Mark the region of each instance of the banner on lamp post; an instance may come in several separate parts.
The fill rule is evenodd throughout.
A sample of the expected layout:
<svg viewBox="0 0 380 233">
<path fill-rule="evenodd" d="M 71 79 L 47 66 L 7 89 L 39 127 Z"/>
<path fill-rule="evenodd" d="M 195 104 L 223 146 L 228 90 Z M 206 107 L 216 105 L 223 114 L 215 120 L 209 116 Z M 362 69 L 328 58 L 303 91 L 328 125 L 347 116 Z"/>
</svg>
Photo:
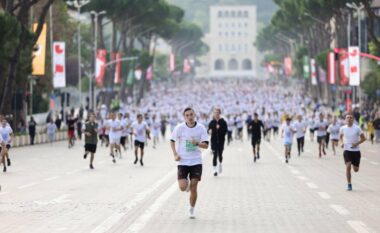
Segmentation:
<svg viewBox="0 0 380 233">
<path fill-rule="evenodd" d="M 335 54 L 334 52 L 330 52 L 329 51 L 327 60 L 328 64 L 328 82 L 331 84 L 335 84 L 336 82 L 336 71 L 335 58 Z"/>
<path fill-rule="evenodd" d="M 360 54 L 359 47 L 355 46 L 350 46 L 348 50 L 348 54 L 349 58 L 348 57 L 349 63 L 349 85 L 352 86 L 359 86 L 360 84 Z"/>
<path fill-rule="evenodd" d="M 191 68 L 190 63 L 188 59 L 185 59 L 183 63 L 183 73 L 187 73 L 187 74 L 191 72 Z"/>
<path fill-rule="evenodd" d="M 147 72 L 146 75 L 146 79 L 150 81 L 153 79 L 153 69 L 152 65 L 150 66 L 149 66 L 146 72 Z"/>
<path fill-rule="evenodd" d="M 308 56 L 304 56 L 303 59 L 303 73 L 304 79 L 309 79 L 310 77 L 310 65 L 309 58 Z"/>
<path fill-rule="evenodd" d="M 121 82 L 121 63 L 120 61 L 121 57 L 121 53 L 119 52 L 117 53 L 116 54 L 116 58 L 114 58 L 116 61 L 115 72 L 114 79 L 114 83 L 116 84 L 120 84 Z M 114 57 L 115 57 L 114 53 L 113 56 Z"/>
<path fill-rule="evenodd" d="M 349 61 L 347 49 L 340 49 L 339 52 L 339 61 L 340 85 L 342 86 L 344 86 L 348 85 L 349 81 L 349 74 L 350 76 L 349 67 Z"/>
<path fill-rule="evenodd" d="M 44 24 L 40 35 L 34 47 L 32 62 L 32 74 L 35 75 L 45 75 L 45 70 L 46 50 L 47 29 L 47 24 Z M 34 25 L 33 23 L 33 32 L 36 32 L 38 25 L 36 22 Z"/>
<path fill-rule="evenodd" d="M 103 87 L 104 83 L 104 79 L 106 64 L 106 59 L 107 51 L 104 49 L 100 49 L 97 51 L 96 66 L 96 73 L 95 71 L 96 82 L 99 87 Z"/>
<path fill-rule="evenodd" d="M 65 56 L 65 42 L 54 42 L 53 45 L 53 87 L 56 88 L 61 88 L 66 86 L 66 77 Z"/>
<path fill-rule="evenodd" d="M 174 54 L 170 54 L 169 63 L 169 71 L 171 72 L 175 71 L 175 56 Z"/>
<path fill-rule="evenodd" d="M 316 67 L 316 63 L 315 59 L 310 59 L 311 75 L 311 81 L 312 85 L 317 85 L 317 78 Z"/>
<path fill-rule="evenodd" d="M 284 60 L 284 67 L 285 75 L 288 76 L 292 76 L 292 61 L 291 57 L 286 57 Z"/>
</svg>

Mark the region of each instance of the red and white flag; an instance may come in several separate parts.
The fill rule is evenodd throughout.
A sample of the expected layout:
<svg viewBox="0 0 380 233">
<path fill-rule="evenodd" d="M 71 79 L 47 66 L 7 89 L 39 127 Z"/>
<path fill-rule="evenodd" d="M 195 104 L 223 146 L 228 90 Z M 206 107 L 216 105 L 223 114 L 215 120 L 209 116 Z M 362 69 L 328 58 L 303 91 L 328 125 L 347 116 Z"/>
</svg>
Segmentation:
<svg viewBox="0 0 380 233">
<path fill-rule="evenodd" d="M 312 85 L 317 85 L 317 78 L 316 67 L 316 63 L 315 59 L 310 59 L 311 69 L 311 81 Z"/>
<path fill-rule="evenodd" d="M 349 58 L 348 57 L 349 63 L 349 85 L 352 86 L 359 86 L 360 84 L 360 52 L 359 47 L 355 46 L 351 46 L 348 50 Z"/>
<path fill-rule="evenodd" d="M 183 65 L 183 73 L 190 73 L 191 72 L 191 68 L 190 63 L 188 59 L 185 59 Z"/>
<path fill-rule="evenodd" d="M 53 53 L 53 73 L 54 71 L 53 78 L 53 84 L 54 88 L 58 88 L 65 87 L 66 85 L 66 78 L 65 57 L 65 42 L 54 42 L 53 45 L 54 50 Z"/>
<path fill-rule="evenodd" d="M 336 84 L 336 70 L 335 57 L 335 53 L 333 52 L 329 52 L 328 55 L 328 60 L 327 58 L 328 66 L 328 82 L 331 84 Z"/>
<path fill-rule="evenodd" d="M 292 58 L 290 57 L 285 57 L 284 62 L 284 69 L 286 76 L 290 76 L 288 77 L 292 76 L 293 71 L 292 70 Z"/>
<path fill-rule="evenodd" d="M 99 87 L 103 87 L 104 83 L 104 80 L 106 60 L 107 51 L 104 49 L 100 49 L 97 51 L 96 66 L 96 70 L 95 74 L 96 82 Z"/>
<path fill-rule="evenodd" d="M 148 80 L 152 80 L 153 78 L 153 70 L 152 66 L 149 66 L 146 72 L 147 72 L 146 75 L 146 79 Z"/>
<path fill-rule="evenodd" d="M 348 85 L 350 72 L 349 71 L 349 61 L 347 49 L 340 49 L 339 54 L 339 59 L 340 77 L 340 85 L 344 86 Z"/>
</svg>

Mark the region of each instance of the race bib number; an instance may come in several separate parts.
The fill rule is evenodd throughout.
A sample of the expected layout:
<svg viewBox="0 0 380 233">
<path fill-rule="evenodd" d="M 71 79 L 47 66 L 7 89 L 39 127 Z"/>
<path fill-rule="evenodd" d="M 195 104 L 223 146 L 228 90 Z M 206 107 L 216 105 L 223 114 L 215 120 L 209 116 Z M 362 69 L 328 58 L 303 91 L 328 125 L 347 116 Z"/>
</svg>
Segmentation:
<svg viewBox="0 0 380 233">
<path fill-rule="evenodd" d="M 186 152 L 193 152 L 197 150 L 197 146 L 193 144 L 192 144 L 190 140 L 186 140 Z"/>
</svg>

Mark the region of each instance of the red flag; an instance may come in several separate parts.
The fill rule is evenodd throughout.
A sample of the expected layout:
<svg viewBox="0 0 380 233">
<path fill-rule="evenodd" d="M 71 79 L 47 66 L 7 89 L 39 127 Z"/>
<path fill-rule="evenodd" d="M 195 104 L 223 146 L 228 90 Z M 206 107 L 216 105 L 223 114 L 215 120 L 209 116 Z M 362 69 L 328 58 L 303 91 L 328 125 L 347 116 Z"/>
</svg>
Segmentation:
<svg viewBox="0 0 380 233">
<path fill-rule="evenodd" d="M 288 76 L 292 76 L 292 61 L 291 57 L 286 57 L 284 60 L 285 75 L 286 74 Z"/>
<path fill-rule="evenodd" d="M 103 87 L 104 83 L 104 79 L 106 60 L 107 51 L 104 49 L 99 49 L 97 53 L 96 66 L 96 82 L 99 87 Z"/>
<path fill-rule="evenodd" d="M 331 84 L 335 84 L 336 82 L 336 70 L 335 57 L 335 53 L 333 52 L 329 52 L 328 55 L 328 82 Z"/>
<path fill-rule="evenodd" d="M 191 72 L 191 68 L 190 63 L 188 59 L 185 59 L 183 65 L 183 72 L 186 73 L 190 73 Z"/>
<path fill-rule="evenodd" d="M 169 65 L 169 71 L 171 72 L 175 71 L 175 56 L 174 54 L 170 54 Z"/>
<path fill-rule="evenodd" d="M 121 65 L 120 61 L 121 57 L 121 53 L 119 51 L 116 55 L 116 63 L 114 79 L 114 83 L 116 84 L 120 84 L 121 82 Z M 113 56 L 114 58 L 114 53 Z"/>
<path fill-rule="evenodd" d="M 347 49 L 340 49 L 339 54 L 340 54 L 339 58 L 340 74 L 340 85 L 344 86 L 348 85 L 349 81 L 349 59 Z"/>
<path fill-rule="evenodd" d="M 153 78 L 153 70 L 152 66 L 148 66 L 150 67 L 147 69 L 146 79 L 148 80 L 152 80 Z"/>
</svg>

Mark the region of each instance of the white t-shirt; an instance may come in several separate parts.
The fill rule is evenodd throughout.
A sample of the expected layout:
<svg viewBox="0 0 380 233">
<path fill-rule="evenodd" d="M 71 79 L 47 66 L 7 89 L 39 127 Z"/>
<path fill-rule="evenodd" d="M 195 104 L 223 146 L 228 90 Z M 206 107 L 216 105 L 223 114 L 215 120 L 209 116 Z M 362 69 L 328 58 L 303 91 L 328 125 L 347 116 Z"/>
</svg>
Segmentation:
<svg viewBox="0 0 380 233">
<path fill-rule="evenodd" d="M 47 126 L 47 134 L 55 134 L 57 128 L 55 124 L 53 123 L 49 123 Z"/>
<path fill-rule="evenodd" d="M 291 125 L 292 124 L 288 125 L 285 122 L 282 126 L 283 133 L 284 137 L 283 139 L 284 143 L 290 143 L 290 145 L 293 141 L 293 133 L 294 135 L 293 130 L 294 130 Z"/>
<path fill-rule="evenodd" d="M 362 134 L 362 130 L 356 125 L 354 125 L 350 127 L 347 125 L 346 125 L 340 128 L 340 135 L 343 135 L 343 138 L 344 150 L 351 151 L 360 151 L 359 148 L 359 146 L 355 148 L 351 148 L 352 144 L 360 141 L 360 135 Z"/>
<path fill-rule="evenodd" d="M 122 137 L 126 137 L 128 134 L 128 124 L 126 119 L 121 119 L 120 121 L 122 129 L 121 134 Z"/>
<path fill-rule="evenodd" d="M 326 132 L 328 124 L 328 122 L 323 120 L 324 121 L 317 120 L 315 123 L 314 128 L 318 129 L 317 130 L 317 136 L 322 137 L 322 136 L 326 136 Z"/>
<path fill-rule="evenodd" d="M 146 130 L 149 128 L 146 122 L 144 121 L 143 121 L 139 124 L 136 120 L 132 125 L 133 132 L 135 133 L 135 140 L 139 141 L 140 142 L 145 142 L 146 140 Z"/>
<path fill-rule="evenodd" d="M 341 126 L 337 123 L 335 124 L 331 123 L 333 124 L 330 124 L 327 130 L 330 134 L 330 139 L 335 140 L 339 140 L 340 135 L 338 134 L 340 134 L 340 130 Z"/>
<path fill-rule="evenodd" d="M 304 131 L 306 130 L 307 124 L 306 122 L 302 121 L 301 122 L 297 120 L 298 121 L 294 122 L 293 127 L 297 132 L 296 133 L 296 138 L 300 138 L 305 136 L 305 132 Z"/>
<path fill-rule="evenodd" d="M 120 121 L 118 119 L 112 120 L 112 119 L 108 121 L 108 124 L 107 124 L 110 129 L 109 130 L 109 137 L 112 138 L 117 138 L 121 137 L 121 130 L 120 130 L 122 126 Z"/>
<path fill-rule="evenodd" d="M 236 127 L 239 128 L 243 128 L 243 122 L 241 118 L 242 117 L 237 117 L 235 121 L 236 123 Z"/>
<path fill-rule="evenodd" d="M 2 137 L 4 143 L 7 144 L 11 144 L 11 135 L 13 132 L 12 128 L 8 125 L 4 127 L 2 126 L 0 126 L 0 133 Z"/>
<path fill-rule="evenodd" d="M 197 146 L 192 144 L 191 141 L 194 140 L 198 142 L 208 142 L 209 140 L 206 128 L 202 125 L 198 123 L 193 127 L 191 128 L 186 125 L 186 123 L 182 123 L 177 125 L 172 133 L 171 140 L 176 143 L 176 150 L 181 159 L 178 165 L 191 166 L 202 164 L 202 154 L 200 148 Z"/>
</svg>

